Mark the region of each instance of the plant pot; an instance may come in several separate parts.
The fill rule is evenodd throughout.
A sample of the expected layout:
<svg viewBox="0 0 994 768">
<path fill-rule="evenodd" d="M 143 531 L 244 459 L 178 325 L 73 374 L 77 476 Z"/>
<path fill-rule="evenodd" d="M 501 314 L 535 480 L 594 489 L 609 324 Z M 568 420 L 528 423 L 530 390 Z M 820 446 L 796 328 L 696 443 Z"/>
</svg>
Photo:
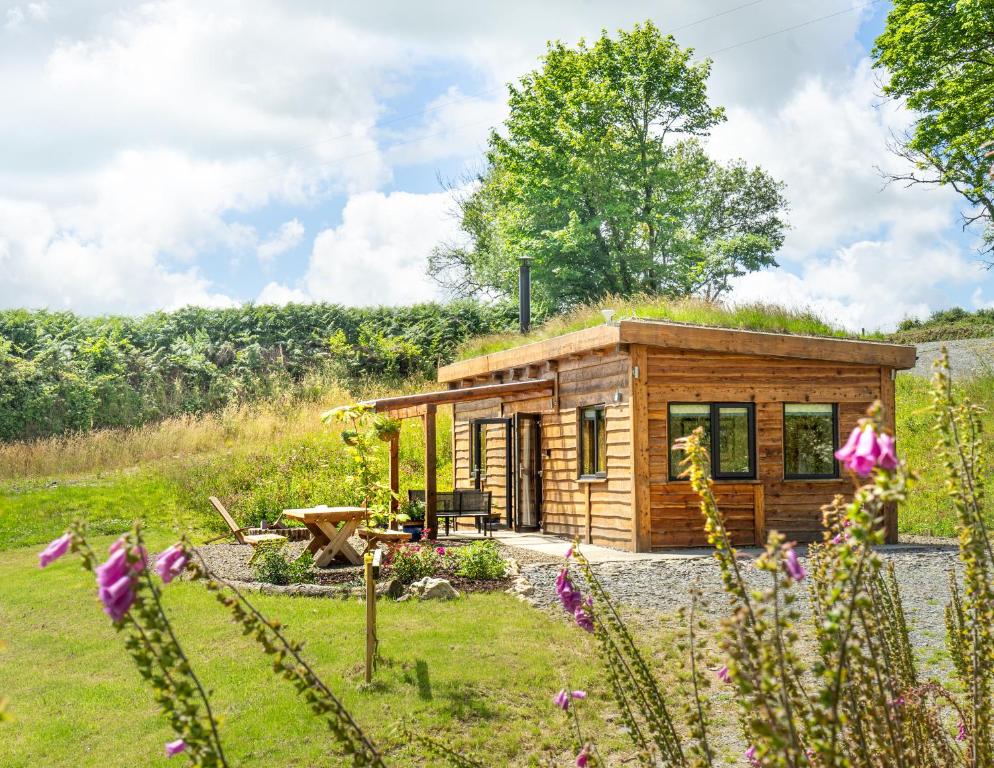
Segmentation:
<svg viewBox="0 0 994 768">
<path fill-rule="evenodd" d="M 411 535 L 411 541 L 416 542 L 420 540 L 423 527 L 420 523 L 403 526 L 403 531 Z"/>
</svg>

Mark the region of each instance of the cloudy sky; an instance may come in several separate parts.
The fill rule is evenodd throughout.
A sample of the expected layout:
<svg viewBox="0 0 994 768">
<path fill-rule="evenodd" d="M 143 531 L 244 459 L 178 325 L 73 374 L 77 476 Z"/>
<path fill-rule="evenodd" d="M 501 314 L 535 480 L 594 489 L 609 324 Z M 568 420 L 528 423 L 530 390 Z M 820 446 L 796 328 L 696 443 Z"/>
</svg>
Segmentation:
<svg viewBox="0 0 994 768">
<path fill-rule="evenodd" d="M 878 168 L 898 167 L 885 143 L 909 118 L 898 106 L 884 102 L 867 54 L 888 10 L 888 1 L 844 0 L 814 4 L 804 0 L 734 0 L 423 2 L 376 0 L 369 2 L 78 2 L 0 2 L 0 306 L 66 308 L 85 313 L 136 313 L 177 306 L 322 300 L 356 304 L 402 304 L 438 297 L 438 289 L 424 274 L 425 257 L 435 243 L 458 236 L 450 198 L 440 183 L 479 168 L 488 130 L 505 116 L 505 84 L 534 67 L 549 38 L 572 42 L 649 18 L 699 55 L 714 57 L 711 98 L 727 107 L 729 119 L 709 139 L 714 155 L 759 163 L 788 184 L 792 230 L 779 257 L 781 268 L 744 277 L 735 287 L 735 300 L 769 299 L 813 308 L 828 319 L 855 328 L 890 328 L 903 317 L 957 304 L 971 308 L 994 304 L 994 276 L 977 263 L 974 234 L 960 231 L 960 202 L 951 191 L 884 187 Z"/>
</svg>

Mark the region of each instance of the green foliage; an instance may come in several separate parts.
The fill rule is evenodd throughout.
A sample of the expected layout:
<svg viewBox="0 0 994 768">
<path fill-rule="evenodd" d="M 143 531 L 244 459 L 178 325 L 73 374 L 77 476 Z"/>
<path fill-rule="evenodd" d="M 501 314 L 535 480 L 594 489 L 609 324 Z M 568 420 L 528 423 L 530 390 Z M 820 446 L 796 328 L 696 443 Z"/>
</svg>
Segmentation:
<svg viewBox="0 0 994 768">
<path fill-rule="evenodd" d="M 462 548 L 454 550 L 457 560 L 455 571 L 457 575 L 467 578 L 489 580 L 503 578 L 507 572 L 507 563 L 501 555 L 498 545 L 494 541 L 485 540 L 474 542 Z"/>
<path fill-rule="evenodd" d="M 968 223 L 980 223 L 984 228 L 984 254 L 994 257 L 994 179 L 989 174 L 989 163 L 985 158 L 985 145 L 994 137 L 994 55 L 991 42 L 994 37 L 994 11 L 990 0 L 894 0 L 885 28 L 874 46 L 875 65 L 890 74 L 883 88 L 890 97 L 904 100 L 916 118 L 910 131 L 900 138 L 898 154 L 915 164 L 912 171 L 895 177 L 912 183 L 949 184 L 970 204 L 965 216 Z"/>
<path fill-rule="evenodd" d="M 994 309 L 984 308 L 971 312 L 958 307 L 935 311 L 925 320 L 910 318 L 901 321 L 896 333 L 892 334 L 892 340 L 903 343 L 915 343 L 970 338 L 982 338 L 994 336 Z"/>
<path fill-rule="evenodd" d="M 140 317 L 81 317 L 69 312 L 0 310 L 0 441 L 38 438 L 108 427 L 131 427 L 177 415 L 216 412 L 230 405 L 256 401 L 288 392 L 302 398 L 316 398 L 328 383 L 321 377 L 337 377 L 356 384 L 375 379 L 382 386 L 410 376 L 433 376 L 436 364 L 451 360 L 458 345 L 473 335 L 514 327 L 516 308 L 505 305 L 459 301 L 448 304 L 423 304 L 399 308 L 351 308 L 328 304 L 244 307 L 231 309 L 190 308 Z"/>
<path fill-rule="evenodd" d="M 443 558 L 430 543 L 425 545 L 415 544 L 408 544 L 399 546 L 393 549 L 390 560 L 393 576 L 403 583 L 408 584 L 426 577 L 436 576 L 443 564 Z"/>
<path fill-rule="evenodd" d="M 550 43 L 540 67 L 510 88 L 509 116 L 502 131 L 491 132 L 487 169 L 461 203 L 462 226 L 472 246 L 442 246 L 433 253 L 431 267 L 444 283 L 464 294 L 515 295 L 517 259 L 532 257 L 535 301 L 542 309 L 559 311 L 610 294 L 664 293 L 673 296 L 701 295 L 713 299 L 725 292 L 731 277 L 776 264 L 772 255 L 784 241 L 786 203 L 781 183 L 738 160 L 724 166 L 710 159 L 697 139 L 725 118 L 723 109 L 710 106 L 705 92 L 711 61 L 692 63 L 692 51 L 681 48 L 650 21 L 611 37 L 605 32 L 591 44 Z"/>
<path fill-rule="evenodd" d="M 313 557 L 310 552 L 305 551 L 297 558 L 291 560 L 287 556 L 284 545 L 264 545 L 253 566 L 254 575 L 258 581 L 276 585 L 283 585 L 309 583 L 314 582 L 313 565 Z"/>
</svg>

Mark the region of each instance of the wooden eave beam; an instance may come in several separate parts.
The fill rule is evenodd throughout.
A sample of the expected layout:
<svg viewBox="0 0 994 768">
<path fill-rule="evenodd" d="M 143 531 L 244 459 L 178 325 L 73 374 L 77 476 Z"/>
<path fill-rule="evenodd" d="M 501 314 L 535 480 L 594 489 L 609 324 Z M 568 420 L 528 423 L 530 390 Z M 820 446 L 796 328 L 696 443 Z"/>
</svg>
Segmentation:
<svg viewBox="0 0 994 768">
<path fill-rule="evenodd" d="M 538 363 L 617 344 L 619 340 L 619 326 L 603 324 L 583 330 L 458 362 L 439 368 L 438 381 L 443 382 L 491 374 L 530 364 Z"/>
<path fill-rule="evenodd" d="M 782 334 L 734 329 L 726 329 L 637 320 L 619 322 L 620 343 L 642 344 L 669 348 L 839 362 L 874 365 L 897 369 L 914 368 L 917 350 L 912 346 L 831 338 Z"/>
<path fill-rule="evenodd" d="M 552 391 L 555 384 L 551 378 L 522 380 L 500 384 L 488 384 L 460 389 L 454 389 L 384 398 L 366 401 L 365 404 L 372 406 L 376 412 L 387 413 L 395 418 L 403 418 L 424 415 L 426 409 L 440 405 L 473 401 L 529 392 Z"/>
</svg>

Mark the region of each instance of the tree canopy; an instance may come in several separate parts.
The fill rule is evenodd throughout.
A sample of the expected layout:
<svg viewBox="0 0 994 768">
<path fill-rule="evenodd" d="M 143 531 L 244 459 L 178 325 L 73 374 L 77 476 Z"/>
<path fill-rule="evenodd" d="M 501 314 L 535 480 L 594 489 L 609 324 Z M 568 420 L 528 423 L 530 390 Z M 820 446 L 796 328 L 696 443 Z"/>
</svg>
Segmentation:
<svg viewBox="0 0 994 768">
<path fill-rule="evenodd" d="M 914 170 L 894 177 L 906 182 L 950 185 L 964 197 L 971 207 L 964 213 L 967 223 L 983 226 L 983 253 L 994 264 L 994 178 L 990 177 L 985 145 L 994 139 L 994 3 L 990 0 L 894 0 L 884 31 L 876 41 L 874 51 L 875 65 L 890 73 L 883 91 L 892 98 L 903 99 L 918 115 L 909 131 L 900 138 L 894 150 L 914 164 Z"/>
<path fill-rule="evenodd" d="M 741 161 L 720 164 L 708 156 L 698 139 L 725 118 L 723 110 L 708 103 L 706 87 L 711 61 L 692 62 L 692 54 L 649 22 L 612 37 L 605 32 L 592 45 L 551 43 L 540 67 L 509 88 L 510 115 L 501 130 L 491 131 L 486 169 L 463 196 L 459 206 L 466 242 L 438 247 L 429 267 L 439 280 L 460 294 L 514 295 L 518 258 L 532 257 L 535 299 L 548 309 L 562 309 L 610 294 L 660 293 L 675 296 L 700 295 L 713 300 L 728 289 L 731 277 L 775 264 L 774 254 L 784 239 L 786 204 L 781 183 Z"/>
</svg>

